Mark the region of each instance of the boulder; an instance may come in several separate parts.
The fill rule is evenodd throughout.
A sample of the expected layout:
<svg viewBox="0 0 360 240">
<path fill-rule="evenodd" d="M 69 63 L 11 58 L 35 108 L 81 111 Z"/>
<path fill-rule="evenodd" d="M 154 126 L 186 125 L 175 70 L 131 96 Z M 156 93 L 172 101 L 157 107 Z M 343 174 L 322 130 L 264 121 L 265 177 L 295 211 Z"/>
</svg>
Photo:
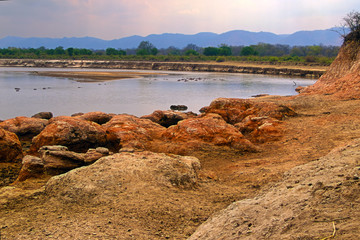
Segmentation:
<svg viewBox="0 0 360 240">
<path fill-rule="evenodd" d="M 102 126 L 106 129 L 106 131 L 110 143 L 117 145 L 116 150 L 124 148 L 147 149 L 149 143 L 155 139 L 159 139 L 162 133 L 166 128 L 148 119 L 143 119 L 130 115 L 123 114 L 115 116 L 107 123 Z"/>
<path fill-rule="evenodd" d="M 112 115 L 101 112 L 90 112 L 81 115 L 75 116 L 78 117 L 80 119 L 90 121 L 97 123 L 101 125 L 106 123 L 111 120 L 112 116 L 113 117 Z"/>
<path fill-rule="evenodd" d="M 30 148 L 30 152 L 35 155 L 39 149 L 43 146 L 54 145 L 60 145 L 68 147 L 70 151 L 81 152 L 86 152 L 90 148 L 94 148 L 106 145 L 107 141 L 105 129 L 96 123 L 71 117 L 56 117 L 51 119 L 45 129 L 37 136 L 33 138 L 31 147 Z"/>
<path fill-rule="evenodd" d="M 40 112 L 32 116 L 32 118 L 36 118 L 45 119 L 49 120 L 50 119 L 54 116 L 53 115 L 51 112 Z"/>
<path fill-rule="evenodd" d="M 15 118 L 6 120 L 0 123 L 0 127 L 4 129 L 12 132 L 16 134 L 18 137 L 23 138 L 31 138 L 37 135 L 45 128 L 48 123 L 48 120 L 44 119 L 35 118 L 23 117 L 17 117 Z"/>
<path fill-rule="evenodd" d="M 159 154 L 145 151 L 146 152 L 124 153 L 120 153 L 110 156 L 102 158 L 90 166 L 75 169 L 67 173 L 51 178 L 45 186 L 45 191 L 47 195 L 60 201 L 64 202 L 80 204 L 102 204 L 114 201 L 120 197 L 138 196 L 144 192 L 148 195 L 155 191 L 164 192 L 169 191 L 169 188 L 191 189 L 196 187 L 198 183 L 197 172 L 200 168 L 200 163 L 198 159 L 194 157 L 185 157 L 174 155 Z"/>
<path fill-rule="evenodd" d="M 283 129 L 281 126 L 279 121 L 273 118 L 267 117 L 258 117 L 251 115 L 246 117 L 243 121 L 234 125 L 244 136 L 252 142 L 261 143 L 277 140 L 282 136 Z"/>
<path fill-rule="evenodd" d="M 246 99 L 228 98 L 218 98 L 211 102 L 210 106 L 202 108 L 200 112 L 209 113 L 215 113 L 221 115 L 225 121 L 231 124 L 235 124 L 240 122 L 244 120 L 247 116 L 252 115 L 258 117 L 269 117 L 281 120 L 287 117 L 297 116 L 296 112 L 289 107 L 284 105 L 279 105 L 274 103 L 268 102 L 257 102 Z"/>
<path fill-rule="evenodd" d="M 58 146 L 44 146 L 39 149 L 40 157 L 44 165 L 45 171 L 50 175 L 54 175 L 61 174 L 75 168 L 80 167 L 85 165 L 84 157 L 82 154 L 70 151 L 69 151 L 67 147 L 63 146 Z"/>
<path fill-rule="evenodd" d="M 167 128 L 168 127 L 174 125 L 175 125 L 180 121 L 185 119 L 192 118 L 197 116 L 197 114 L 190 112 L 185 113 L 176 111 L 164 111 L 158 110 L 151 113 L 153 114 L 143 116 L 140 118 L 144 119 L 148 119 L 163 126 Z"/>
<path fill-rule="evenodd" d="M 22 150 L 21 144 L 16 134 L 0 128 L 0 162 L 16 162 L 20 161 L 23 155 Z"/>
<path fill-rule="evenodd" d="M 30 178 L 37 178 L 44 174 L 44 163 L 42 159 L 34 156 L 28 155 L 27 155 L 23 158 L 22 163 L 22 167 L 16 181 L 20 181 L 20 182 Z"/>
<path fill-rule="evenodd" d="M 228 124 L 219 114 L 207 114 L 201 117 L 188 119 L 180 122 L 177 125 L 169 127 L 162 135 L 164 141 L 167 141 L 173 143 L 179 143 L 189 150 L 197 150 L 207 146 L 226 146 L 243 151 L 254 151 L 257 149 L 254 145 L 244 138 L 243 134 L 232 125 Z"/>
</svg>

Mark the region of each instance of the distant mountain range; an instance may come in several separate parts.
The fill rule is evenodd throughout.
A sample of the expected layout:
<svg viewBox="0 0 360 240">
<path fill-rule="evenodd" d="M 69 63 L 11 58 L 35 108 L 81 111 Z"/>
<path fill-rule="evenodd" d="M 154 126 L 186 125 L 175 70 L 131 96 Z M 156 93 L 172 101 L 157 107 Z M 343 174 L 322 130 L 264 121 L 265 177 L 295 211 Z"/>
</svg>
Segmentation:
<svg viewBox="0 0 360 240">
<path fill-rule="evenodd" d="M 76 48 L 99 49 L 113 48 L 120 49 L 137 48 L 141 41 L 149 41 L 158 48 L 167 48 L 171 46 L 178 48 L 183 48 L 189 44 L 194 44 L 200 47 L 217 46 L 224 44 L 232 46 L 246 46 L 260 43 L 279 44 L 284 44 L 292 46 L 327 45 L 339 46 L 342 42 L 340 35 L 333 29 L 326 30 L 304 31 L 299 31 L 292 34 L 276 34 L 268 32 L 254 32 L 239 30 L 235 30 L 219 34 L 208 32 L 204 32 L 192 35 L 164 33 L 165 34 L 154 34 L 144 37 L 136 35 L 113 40 L 104 40 L 97 38 L 88 37 L 76 38 L 26 38 L 10 36 L 0 39 L 0 48 L 14 47 L 23 48 L 37 48 L 43 46 L 47 48 L 55 48 L 59 46 L 66 48 L 72 47 Z"/>
</svg>

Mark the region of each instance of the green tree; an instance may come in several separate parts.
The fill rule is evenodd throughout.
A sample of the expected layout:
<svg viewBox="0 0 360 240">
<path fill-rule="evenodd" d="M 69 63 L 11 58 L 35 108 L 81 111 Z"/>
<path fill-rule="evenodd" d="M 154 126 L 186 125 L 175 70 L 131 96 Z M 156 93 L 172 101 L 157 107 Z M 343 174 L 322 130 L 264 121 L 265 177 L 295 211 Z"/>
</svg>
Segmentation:
<svg viewBox="0 0 360 240">
<path fill-rule="evenodd" d="M 232 50 L 229 46 L 225 45 L 221 45 L 219 49 L 218 55 L 221 56 L 231 56 L 232 54 Z"/>
<path fill-rule="evenodd" d="M 241 53 L 240 51 L 240 55 L 245 56 L 249 56 L 258 55 L 258 54 L 253 47 L 249 46 L 242 48 Z"/>
<path fill-rule="evenodd" d="M 187 56 L 192 56 L 190 55 L 197 56 L 200 54 L 198 52 L 192 49 L 187 49 L 189 50 L 186 50 L 184 54 Z"/>
<path fill-rule="evenodd" d="M 148 41 L 142 41 L 139 45 L 136 52 L 136 55 L 157 55 L 158 51 L 158 50 L 153 44 Z"/>
<path fill-rule="evenodd" d="M 62 55 L 66 54 L 66 53 L 63 47 L 62 46 L 58 46 L 60 47 L 55 48 L 54 53 L 57 55 Z"/>
<path fill-rule="evenodd" d="M 203 55 L 204 54 L 206 56 L 218 56 L 219 52 L 219 49 L 215 47 L 207 47 L 205 48 L 204 49 Z"/>
<path fill-rule="evenodd" d="M 107 48 L 106 51 L 106 55 L 118 55 L 118 51 L 114 48 Z"/>
<path fill-rule="evenodd" d="M 66 51 L 69 56 L 73 56 L 74 54 L 74 48 L 71 47 L 71 48 L 66 49 Z"/>
</svg>

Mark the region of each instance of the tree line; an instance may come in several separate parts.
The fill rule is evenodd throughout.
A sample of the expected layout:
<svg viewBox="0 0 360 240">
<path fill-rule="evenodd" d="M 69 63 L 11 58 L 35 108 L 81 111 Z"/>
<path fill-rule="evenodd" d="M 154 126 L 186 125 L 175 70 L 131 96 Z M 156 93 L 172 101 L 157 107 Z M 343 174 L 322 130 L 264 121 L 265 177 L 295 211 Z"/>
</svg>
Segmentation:
<svg viewBox="0 0 360 240">
<path fill-rule="evenodd" d="M 108 48 L 104 50 L 96 50 L 81 48 L 69 48 L 65 49 L 60 46 L 54 49 L 48 49 L 44 47 L 36 48 L 14 48 L 12 47 L 0 49 L 0 58 L 14 58 L 47 59 L 98 59 L 137 60 L 168 61 L 209 61 L 214 60 L 219 62 L 226 61 L 254 61 L 277 62 L 282 61 L 305 62 L 317 62 L 326 65 L 330 64 L 332 60 L 336 57 L 340 47 L 336 46 L 326 46 L 322 45 L 306 46 L 293 46 L 278 44 L 274 44 L 260 43 L 255 45 L 245 46 L 235 46 L 221 45 L 217 47 L 200 47 L 193 44 L 189 44 L 183 48 L 170 47 L 161 49 L 156 48 L 153 44 L 147 41 L 142 41 L 137 48 L 129 49 L 122 49 Z"/>
</svg>

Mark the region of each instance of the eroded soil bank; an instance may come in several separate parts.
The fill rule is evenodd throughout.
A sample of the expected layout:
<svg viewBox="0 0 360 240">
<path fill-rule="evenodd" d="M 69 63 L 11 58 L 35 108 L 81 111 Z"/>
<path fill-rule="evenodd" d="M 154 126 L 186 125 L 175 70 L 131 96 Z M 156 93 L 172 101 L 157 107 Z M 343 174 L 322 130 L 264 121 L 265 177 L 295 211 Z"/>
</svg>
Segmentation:
<svg viewBox="0 0 360 240">
<path fill-rule="evenodd" d="M 125 69 L 148 70 L 177 71 L 191 71 L 214 72 L 242 73 L 255 74 L 265 74 L 291 76 L 313 78 L 318 78 L 326 71 L 327 67 L 317 66 L 297 66 L 291 65 L 287 66 L 281 65 L 272 65 L 229 62 L 223 63 L 196 63 L 174 62 L 158 62 L 136 61 L 116 61 L 94 60 L 45 60 L 23 59 L 0 59 L 0 67 L 29 67 L 64 68 L 82 68 Z"/>
<path fill-rule="evenodd" d="M 254 101 L 266 101 L 290 105 L 299 115 L 283 120 L 284 134 L 280 140 L 259 144 L 261 151 L 253 153 L 241 153 L 237 151 L 212 149 L 190 153 L 201 161 L 200 177 L 198 186 L 190 189 L 168 188 L 160 190 L 153 188 L 135 188 L 125 194 L 112 199 L 105 204 L 90 202 L 86 204 L 87 199 L 82 199 L 82 203 L 72 203 L 47 196 L 43 187 L 48 179 L 27 180 L 22 183 L 2 188 L 0 194 L 0 227 L 2 239 L 186 239 L 195 231 L 197 227 L 215 213 L 236 201 L 254 196 L 273 183 L 282 179 L 284 172 L 308 162 L 316 161 L 327 154 L 334 148 L 360 137 L 360 100 L 334 100 L 325 95 L 307 95 L 289 98 L 272 96 L 260 98 Z M 344 224 L 340 225 L 341 231 L 349 233 L 346 239 L 356 238 L 354 229 L 360 225 L 358 218 L 351 218 Z M 323 231 L 318 236 L 314 227 L 315 239 L 329 236 L 334 232 L 330 223 L 328 233 Z M 354 195 L 348 199 L 355 199 L 352 206 L 356 210 L 359 206 Z M 309 219 L 309 221 L 321 221 L 324 219 Z M 311 223 L 307 230 L 312 233 Z"/>
</svg>

